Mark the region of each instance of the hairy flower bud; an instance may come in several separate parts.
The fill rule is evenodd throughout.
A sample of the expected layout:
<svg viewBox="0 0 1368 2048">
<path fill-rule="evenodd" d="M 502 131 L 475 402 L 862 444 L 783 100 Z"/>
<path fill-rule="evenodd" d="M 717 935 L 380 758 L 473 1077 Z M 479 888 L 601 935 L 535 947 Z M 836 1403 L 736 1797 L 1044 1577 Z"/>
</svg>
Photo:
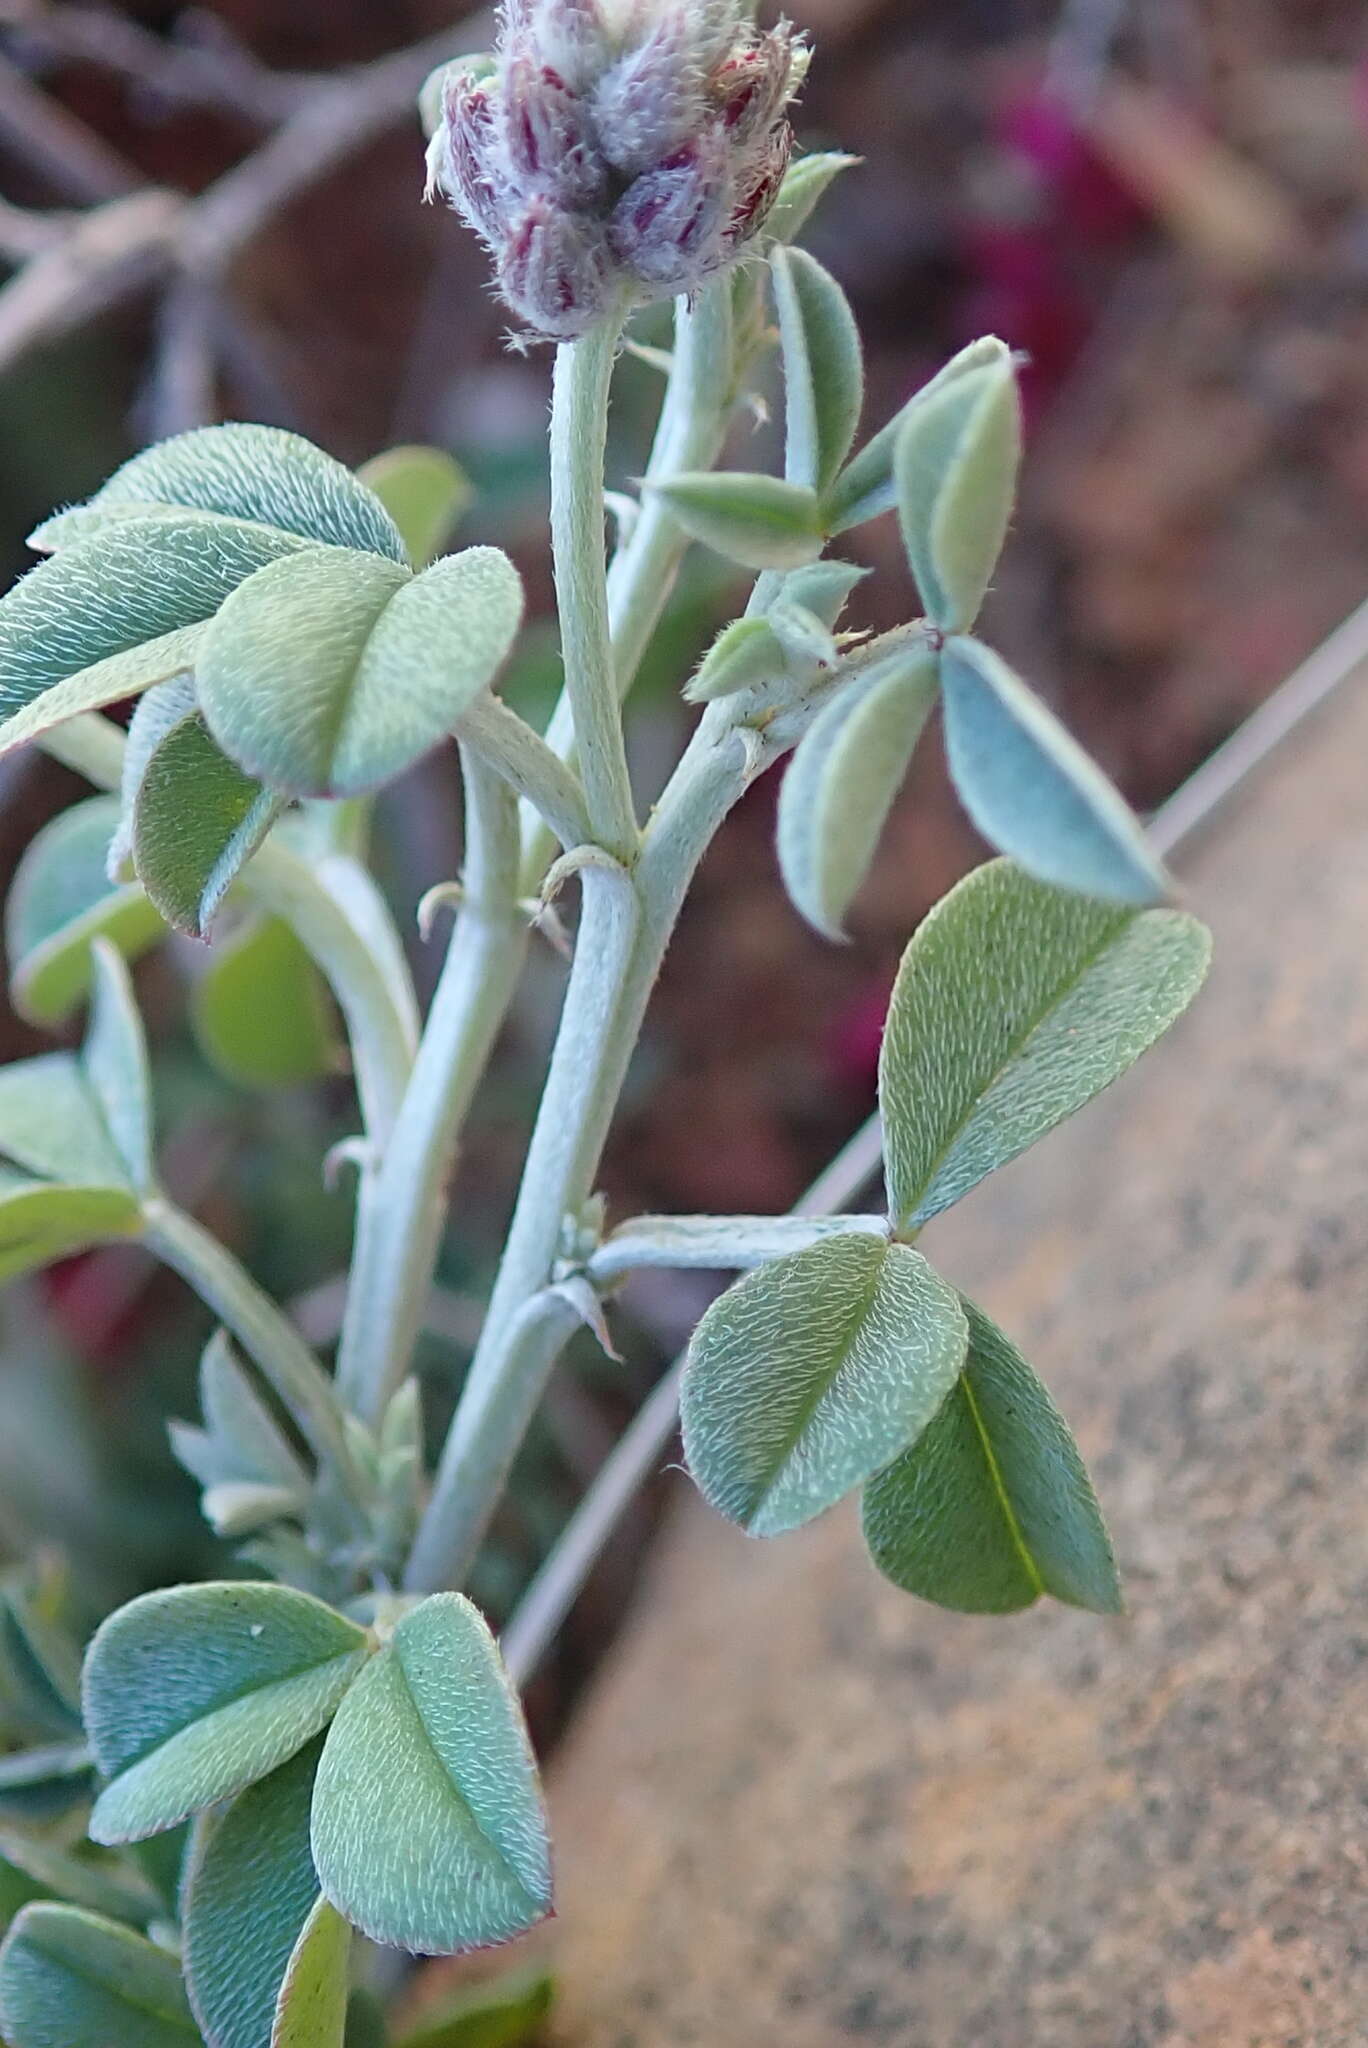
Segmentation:
<svg viewBox="0 0 1368 2048">
<path fill-rule="evenodd" d="M 786 24 L 766 34 L 754 29 L 742 0 L 505 0 L 494 57 L 451 66 L 444 79 L 440 121 L 429 149 L 429 191 L 442 190 L 492 251 L 503 296 L 534 332 L 550 339 L 574 338 L 619 305 L 692 291 L 738 256 L 765 224 L 787 167 L 793 140 L 786 112 L 804 72 L 806 51 Z"/>
<path fill-rule="evenodd" d="M 583 101 L 574 94 L 556 71 L 528 56 L 514 58 L 505 69 L 501 107 L 507 160 L 522 188 L 530 193 L 553 195 L 572 209 L 591 206 L 603 193 L 608 175 Z"/>
<path fill-rule="evenodd" d="M 575 338 L 608 305 L 612 292 L 609 251 L 602 231 L 592 224 L 586 229 L 576 216 L 544 198 L 534 197 L 513 221 L 499 251 L 499 286 L 511 306 L 521 313 L 536 332 L 555 340 Z"/>
<path fill-rule="evenodd" d="M 697 266 L 729 217 L 732 192 L 726 153 L 718 138 L 706 132 L 699 142 L 687 144 L 666 161 L 636 179 L 616 206 L 609 225 L 611 247 L 622 264 L 648 283 L 678 290 L 682 279 Z"/>
</svg>

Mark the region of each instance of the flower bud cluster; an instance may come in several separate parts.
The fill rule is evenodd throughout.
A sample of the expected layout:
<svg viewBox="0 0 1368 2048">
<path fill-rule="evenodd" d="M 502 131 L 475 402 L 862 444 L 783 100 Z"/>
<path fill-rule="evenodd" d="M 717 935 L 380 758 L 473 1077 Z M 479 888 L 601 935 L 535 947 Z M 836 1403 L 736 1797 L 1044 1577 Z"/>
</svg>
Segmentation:
<svg viewBox="0 0 1368 2048">
<path fill-rule="evenodd" d="M 504 0 L 495 55 L 452 64 L 443 80 L 441 117 L 429 150 L 429 192 L 442 191 L 488 245 L 504 298 L 536 334 L 558 340 L 581 335 L 623 297 L 637 302 L 691 291 L 734 259 L 762 228 L 781 187 L 793 145 L 787 110 L 805 71 L 807 52 L 786 23 L 767 33 L 755 29 L 741 0 Z"/>
</svg>

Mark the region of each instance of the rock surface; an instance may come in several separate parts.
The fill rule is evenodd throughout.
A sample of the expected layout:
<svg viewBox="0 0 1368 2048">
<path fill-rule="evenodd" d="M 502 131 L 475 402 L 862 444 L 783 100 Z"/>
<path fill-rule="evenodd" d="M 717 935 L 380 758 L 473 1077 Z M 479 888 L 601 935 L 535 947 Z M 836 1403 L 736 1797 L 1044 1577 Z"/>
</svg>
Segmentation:
<svg viewBox="0 0 1368 2048">
<path fill-rule="evenodd" d="M 1218 965 L 1199 1007 L 1126 1083 L 928 1233 L 928 1251 L 1020 1340 L 1073 1422 L 1109 1513 L 1127 1581 L 1129 1616 L 1114 1625 L 1045 1605 L 1008 1622 L 958 1618 L 902 1597 L 866 1564 L 849 1510 L 776 1543 L 754 1544 L 705 1511 L 686 1486 L 636 1616 L 562 1756 L 553 1793 L 560 1864 L 558 2048 L 828 2048 L 843 2042 L 975 2048 L 1357 2048 L 1368 2039 L 1368 796 L 1368 694 L 1361 680 L 1262 776 L 1183 863 L 1191 900 L 1216 927 Z"/>
</svg>

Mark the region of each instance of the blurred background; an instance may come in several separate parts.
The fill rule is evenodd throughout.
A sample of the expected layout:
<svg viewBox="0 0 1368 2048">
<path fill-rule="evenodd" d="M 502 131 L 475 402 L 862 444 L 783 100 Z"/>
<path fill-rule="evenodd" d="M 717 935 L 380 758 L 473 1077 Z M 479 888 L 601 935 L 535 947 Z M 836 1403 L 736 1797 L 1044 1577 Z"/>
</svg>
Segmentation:
<svg viewBox="0 0 1368 2048">
<path fill-rule="evenodd" d="M 791 0 L 819 52 L 799 123 L 804 144 L 860 153 L 806 237 L 851 294 L 867 340 L 873 427 L 966 340 L 992 330 L 1026 353 L 1031 444 L 1024 501 L 987 627 L 1142 809 L 1159 802 L 1362 597 L 1368 580 L 1368 19 L 1346 0 Z M 509 353 L 476 246 L 449 212 L 424 207 L 415 91 L 433 64 L 488 37 L 437 0 L 218 0 L 212 5 L 0 1 L 0 575 L 26 566 L 25 532 L 55 504 L 82 497 L 144 441 L 218 418 L 256 418 L 299 430 L 354 463 L 395 442 L 428 441 L 454 452 L 473 485 L 459 538 L 497 541 L 518 559 L 538 613 L 507 689 L 534 716 L 554 697 L 544 456 L 549 357 Z M 775 788 L 757 787 L 714 849 L 670 959 L 604 1177 L 615 1210 L 782 1210 L 870 1110 L 884 1000 L 909 931 L 980 850 L 948 791 L 934 735 L 924 745 L 842 949 L 821 944 L 787 906 L 771 855 Z M 187 1412 L 203 1324 L 178 1286 L 123 1249 L 78 1260 L 0 1303 L 0 1542 L 13 1554 L 45 1541 L 70 1549 L 91 1605 L 213 1565 L 214 1549 L 166 1452 L 162 1417 Z M 320 1188 L 319 1157 L 351 1124 L 347 1081 L 254 1087 L 203 1027 L 210 956 L 188 945 L 162 949 L 139 970 L 157 1050 L 162 1128 L 171 1187 L 328 1341 L 348 1246 L 348 1192 Z M 580 1354 L 557 1384 L 476 1589 L 497 1616 L 507 1608 L 700 1303 L 696 1278 L 657 1278 L 628 1305 L 622 1366 Z M 458 1383 L 525 1138 L 562 976 L 549 947 L 536 961 L 469 1137 L 426 1362 L 436 1422 Z M 689 717 L 677 689 L 736 594 L 721 563 L 693 561 L 632 711 L 632 751 L 647 796 L 677 752 Z M 455 762 L 439 757 L 379 809 L 376 861 L 402 917 L 460 862 Z M 599 1574 L 533 1704 L 552 1727 L 619 1613 L 652 1508 L 648 1496 Z M 27 755 L 0 767 L 0 880 L 46 820 L 83 792 L 55 765 Z M 896 624 L 914 603 L 895 532 L 887 520 L 851 538 L 880 574 L 857 595 L 858 625 Z M 626 361 L 615 423 L 615 482 L 641 471 L 656 394 L 652 369 Z M 767 450 L 760 404 L 737 440 L 746 463 Z M 8 1013 L 0 1022 L 4 1058 L 40 1044 Z M 414 943 L 416 971 L 430 987 L 437 951 Z"/>
</svg>

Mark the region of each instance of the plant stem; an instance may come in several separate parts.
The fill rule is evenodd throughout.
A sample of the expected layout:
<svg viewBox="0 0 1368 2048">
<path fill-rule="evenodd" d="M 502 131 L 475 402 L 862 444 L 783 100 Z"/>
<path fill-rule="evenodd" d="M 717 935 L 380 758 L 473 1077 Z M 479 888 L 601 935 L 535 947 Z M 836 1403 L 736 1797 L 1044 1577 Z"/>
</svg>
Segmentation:
<svg viewBox="0 0 1368 2048">
<path fill-rule="evenodd" d="M 356 1476 L 332 1384 L 303 1339 L 225 1247 L 191 1217 L 159 1197 L 144 1202 L 144 1241 L 153 1252 L 186 1280 L 253 1358 L 323 1465 L 335 1469 L 348 1493 L 356 1497 Z"/>
<path fill-rule="evenodd" d="M 41 735 L 37 743 L 48 755 L 87 779 L 97 788 L 116 792 L 121 784 L 125 737 L 123 730 L 102 713 L 84 713 Z"/>
<path fill-rule="evenodd" d="M 466 847 L 463 901 L 408 1088 L 376 1174 L 364 1178 L 358 1201 L 357 1241 L 338 1367 L 341 1397 L 364 1421 L 376 1422 L 408 1369 L 421 1324 L 446 1214 L 445 1195 L 464 1118 L 489 1059 L 524 962 L 529 930 L 518 908 L 519 841 L 516 798 L 489 766 L 465 748 L 461 749 L 466 798 Z"/>
<path fill-rule="evenodd" d="M 594 838 L 615 858 L 631 863 L 638 838 L 614 668 L 606 589 L 604 485 L 610 387 L 624 320 L 620 317 L 603 321 L 581 339 L 560 345 L 555 364 L 550 451 L 552 536 L 566 694 L 574 721 L 576 745 Z"/>
<path fill-rule="evenodd" d="M 609 1455 L 556 1544 L 529 1587 L 502 1636 L 501 1649 L 513 1685 L 525 1687 L 586 1582 L 607 1541 L 651 1471 L 659 1469 L 678 1426 L 679 1395 L 685 1360 L 682 1355 L 660 1380 Z M 845 1206 L 858 1197 L 880 1169 L 882 1161 L 882 1124 L 876 1112 L 828 1166 L 791 1212 L 794 1217 L 820 1217 Z"/>
<path fill-rule="evenodd" d="M 742 1272 L 841 1235 L 856 1233 L 887 1238 L 890 1226 L 885 1215 L 841 1214 L 827 1217 L 777 1216 L 641 1216 L 621 1226 L 595 1251 L 584 1270 L 595 1290 L 605 1291 L 642 1268 Z"/>
<path fill-rule="evenodd" d="M 650 483 L 678 473 L 712 468 L 721 451 L 732 406 L 735 371 L 732 279 L 725 278 L 705 291 L 696 304 L 680 299 L 676 312 L 674 361 L 645 478 Z M 608 575 L 608 600 L 619 696 L 627 695 L 668 601 L 689 541 L 657 494 L 646 492 L 629 544 L 615 556 Z"/>
<path fill-rule="evenodd" d="M 459 722 L 458 737 L 479 754 L 518 795 L 526 799 L 567 851 L 594 839 L 582 788 L 574 773 L 530 725 L 501 700 L 486 691 Z"/>
<path fill-rule="evenodd" d="M 438 1590 L 445 1579 L 465 1577 L 506 1487 L 517 1454 L 562 1351 L 583 1318 L 567 1292 L 552 1286 L 530 1296 L 504 1325 L 498 1344 L 488 1354 L 490 1368 L 461 1400 L 445 1450 L 433 1498 L 434 1513 L 425 1521 L 405 1581 L 411 1590 Z M 431 1585 L 424 1573 L 429 1544 L 438 1559 Z"/>
<path fill-rule="evenodd" d="M 430 1505 L 418 1534 L 406 1579 L 411 1589 L 428 1590 L 464 1576 L 505 1476 L 477 1462 L 491 1428 L 490 1411 L 523 1406 L 518 1347 L 509 1343 L 508 1332 L 528 1301 L 545 1290 L 560 1249 L 566 1217 L 578 1213 L 588 1199 L 617 1095 L 614 1039 L 621 999 L 634 968 L 641 911 L 631 877 L 619 864 L 602 855 L 582 867 L 582 915 L 561 1023 L 513 1217 L 480 1340 L 440 1463 Z"/>
<path fill-rule="evenodd" d="M 684 299 L 677 301 L 674 358 L 646 475 L 653 482 L 680 471 L 712 468 L 720 453 L 732 407 L 735 370 L 731 280 L 725 279 L 706 289 L 694 306 Z M 629 542 L 616 553 L 607 576 L 607 606 L 612 639 L 614 683 L 621 702 L 633 685 L 649 642 L 668 602 L 689 541 L 657 495 L 647 495 Z M 523 812 L 523 893 L 535 892 L 554 851 L 544 825 L 529 807 Z M 546 731 L 547 744 L 567 762 L 575 759 L 575 722 L 568 695 L 563 696 Z"/>
<path fill-rule="evenodd" d="M 709 707 L 647 827 L 633 878 L 614 866 L 586 866 L 581 923 L 565 1008 L 512 1225 L 481 1338 L 439 1468 L 432 1499 L 418 1533 L 406 1580 L 411 1590 L 433 1590 L 465 1577 L 504 1476 L 479 1466 L 476 1453 L 486 1438 L 488 1411 L 523 1404 L 521 1384 L 510 1384 L 508 1331 L 524 1304 L 548 1285 L 560 1246 L 565 1219 L 580 1213 L 589 1195 L 642 1021 L 685 895 L 706 849 L 754 771 L 725 702 Z M 766 741 L 757 739 L 757 765 L 767 765 Z"/>
<path fill-rule="evenodd" d="M 414 1062 L 418 1025 L 411 984 L 386 908 L 367 872 L 347 856 L 334 855 L 310 864 L 276 837 L 265 842 L 242 873 L 241 887 L 259 905 L 288 922 L 331 986 L 345 1016 L 368 1139 L 382 1146 L 396 1120 Z"/>
<path fill-rule="evenodd" d="M 627 572 L 615 564 L 617 604 L 610 620 L 604 542 L 603 495 L 609 394 L 621 327 L 612 321 L 557 355 L 551 440 L 553 527 L 566 687 L 552 742 L 532 760 L 520 722 L 493 698 L 479 706 L 463 737 L 509 782 L 533 793 L 536 804 L 528 830 L 536 854 L 522 874 L 529 890 L 539 886 L 550 854 L 547 820 L 564 845 L 596 838 L 608 851 L 631 861 L 639 844 L 618 705 L 666 599 L 686 539 L 665 515 L 644 511 Z M 338 1372 L 345 1400 L 373 1420 L 408 1368 L 441 1234 L 444 1189 L 459 1129 L 521 970 L 526 935 L 511 940 L 520 886 L 502 863 L 508 847 L 500 829 L 498 855 L 477 821 L 467 863 L 468 904 L 459 921 L 397 1128 L 378 1175 L 364 1177 L 358 1200 L 357 1248 Z M 730 291 L 710 292 L 706 318 L 680 310 L 680 348 L 662 416 L 653 463 L 671 469 L 705 459 L 694 438 L 720 442 L 717 401 L 732 375 Z M 529 1282 L 505 1259 L 508 1280 L 490 1312 L 543 1286 L 544 1268 Z M 474 798 L 467 760 L 467 820 L 492 816 L 493 784 L 485 775 Z M 557 777 L 548 762 L 579 750 L 585 801 L 571 772 Z M 471 858 L 484 864 L 485 876 L 477 889 L 468 870 Z M 477 897 L 486 907 L 481 918 L 470 907 Z M 616 651 L 610 630 L 614 620 L 621 636 Z"/>
</svg>

